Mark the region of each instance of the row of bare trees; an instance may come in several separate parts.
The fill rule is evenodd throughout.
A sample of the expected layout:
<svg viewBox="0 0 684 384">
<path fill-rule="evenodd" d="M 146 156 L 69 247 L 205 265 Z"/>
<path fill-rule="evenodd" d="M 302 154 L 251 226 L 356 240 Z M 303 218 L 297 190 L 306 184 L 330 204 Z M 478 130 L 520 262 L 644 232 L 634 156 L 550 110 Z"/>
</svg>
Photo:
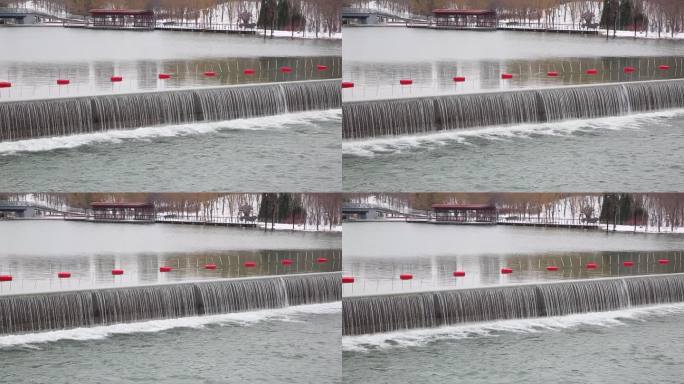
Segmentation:
<svg viewBox="0 0 684 384">
<path fill-rule="evenodd" d="M 564 193 L 380 193 L 370 194 L 359 193 L 345 195 L 345 201 L 356 203 L 373 202 L 404 212 L 413 209 L 428 211 L 433 204 L 447 203 L 466 204 L 494 204 L 501 214 L 515 216 L 525 219 L 532 219 L 548 221 L 556 221 L 560 219 L 569 219 L 577 223 L 584 221 L 599 221 L 608 225 L 631 225 L 637 231 L 637 226 L 655 228 L 658 232 L 665 227 L 671 231 L 684 227 L 684 193 L 640 193 L 618 194 Z"/>
<path fill-rule="evenodd" d="M 282 193 L 272 194 L 250 193 L 38 193 L 34 194 L 0 194 L 0 200 L 21 201 L 36 201 L 59 210 L 87 210 L 92 202 L 140 202 L 153 203 L 159 215 L 185 219 L 208 220 L 221 217 L 236 218 L 241 215 L 256 217 L 271 196 L 274 195 L 278 202 L 287 201 L 285 205 L 276 203 L 268 206 L 274 210 L 265 222 L 282 223 L 303 225 L 305 230 L 309 226 L 318 230 L 325 226 L 329 229 L 341 223 L 341 195 L 336 193 Z"/>
</svg>

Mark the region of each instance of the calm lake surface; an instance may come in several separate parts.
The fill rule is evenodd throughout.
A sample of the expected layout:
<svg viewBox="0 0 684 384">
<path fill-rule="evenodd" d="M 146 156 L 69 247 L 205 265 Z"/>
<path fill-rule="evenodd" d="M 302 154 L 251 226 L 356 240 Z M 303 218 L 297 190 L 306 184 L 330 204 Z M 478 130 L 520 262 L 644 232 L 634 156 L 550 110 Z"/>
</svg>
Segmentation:
<svg viewBox="0 0 684 384">
<path fill-rule="evenodd" d="M 58 383 L 88 382 L 109 383 L 125 383 L 162 381 L 168 383 L 204 382 L 208 383 L 243 382 L 259 382 L 268 383 L 301 382 L 339 383 L 341 379 L 341 360 L 340 347 L 341 329 L 340 302 L 254 312 L 185 318 L 50 332 L 0 337 L 0 356 L 4 380 L 19 383 L 49 382 Z"/>
<path fill-rule="evenodd" d="M 13 87 L 0 91 L 0 100 L 8 100 L 100 94 L 124 93 L 128 92 L 266 82 L 339 78 L 341 74 L 340 41 L 276 39 L 266 39 L 248 36 L 160 31 L 149 32 L 103 31 L 59 28 L 1 28 L 0 33 L 0 45 L 4 42 L 15 47 L 10 55 L 0 57 L 0 80 L 13 82 Z M 57 86 L 56 79 L 69 79 L 70 85 Z M 123 81 L 115 83 L 110 82 L 111 76 L 123 76 Z M 158 73 L 171 74 L 171 79 L 159 80 Z M 290 66 L 292 73 L 281 73 L 279 67 Z M 245 75 L 243 71 L 248 68 L 255 70 L 254 75 Z M 216 77 L 203 76 L 206 71 L 216 72 Z M 327 66 L 326 70 L 318 70 L 317 65 Z M 128 44 L 118 44 L 125 37 Z"/>
<path fill-rule="evenodd" d="M 0 294 L 8 294 L 180 282 L 222 278 L 337 271 L 341 266 L 341 233 L 270 231 L 251 229 L 190 226 L 163 224 L 139 225 L 127 224 L 84 223 L 55 220 L 34 220 L 30 221 L 0 221 L 0 231 L 3 235 L 3 247 L 0 251 L 0 273 L 13 275 L 13 282 L 0 284 Z M 61 271 L 71 272 L 71 278 L 59 279 L 56 274 Z M 124 276 L 111 276 L 111 269 L 124 269 Z M 159 266 L 171 266 L 174 271 L 166 273 L 159 272 Z M 205 264 L 217 264 L 216 270 L 204 270 Z M 256 261 L 256 267 L 248 268 L 243 265 L 247 261 Z M 293 265 L 283 266 L 281 262 L 285 258 L 293 260 Z M 324 263 L 317 263 L 319 256 L 329 260 Z M 41 242 L 34 241 L 40 234 Z"/>
<path fill-rule="evenodd" d="M 344 223 L 344 243 L 343 275 L 356 277 L 354 284 L 343 284 L 343 294 L 347 296 L 444 289 L 452 289 L 545 281 L 684 272 L 684 249 L 681 236 L 664 234 L 607 233 L 601 230 L 572 230 L 498 226 L 474 226 L 413 224 L 399 223 Z M 413 280 L 400 281 L 399 274 L 412 273 Z M 499 272 L 502 267 L 513 268 L 513 274 L 504 275 Z M 467 276 L 455 278 L 453 271 L 465 271 Z M 596 269 L 586 269 L 586 264 L 592 262 L 599 264 Z M 633 267 L 623 267 L 623 261 L 634 261 Z M 665 265 L 659 264 L 657 260 L 666 258 L 671 261 Z M 559 271 L 547 271 L 546 266 L 558 266 Z"/>
</svg>

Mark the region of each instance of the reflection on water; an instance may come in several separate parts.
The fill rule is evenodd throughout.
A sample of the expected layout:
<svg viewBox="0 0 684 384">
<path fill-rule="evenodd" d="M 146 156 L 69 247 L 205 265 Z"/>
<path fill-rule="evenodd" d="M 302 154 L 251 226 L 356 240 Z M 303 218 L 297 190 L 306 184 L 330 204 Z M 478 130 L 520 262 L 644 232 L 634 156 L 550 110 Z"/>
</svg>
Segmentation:
<svg viewBox="0 0 684 384">
<path fill-rule="evenodd" d="M 136 92 L 198 87 L 212 87 L 226 85 L 340 78 L 341 71 L 341 56 L 323 56 L 291 57 L 281 56 L 279 57 L 246 57 L 123 61 L 119 60 L 108 60 L 56 63 L 40 61 L 34 62 L 0 62 L 0 79 L 7 79 L 13 83 L 12 87 L 0 90 L 0 100 L 9 100 Z M 69 79 L 70 85 L 56 85 L 56 79 Z M 113 75 L 124 77 L 122 82 L 110 82 Z M 170 79 L 158 79 L 161 73 L 171 75 Z M 281 72 L 281 67 L 290 67 L 292 72 Z M 206 76 L 204 72 L 214 72 L 215 76 Z M 253 69 L 253 74 L 246 74 L 245 69 Z"/>
<path fill-rule="evenodd" d="M 371 99 L 413 97 L 441 94 L 453 94 L 526 88 L 555 87 L 571 85 L 684 78 L 684 57 L 663 57 L 580 57 L 564 58 L 480 60 L 466 60 L 458 58 L 446 61 L 425 62 L 421 61 L 381 63 L 367 62 L 345 62 L 343 73 L 344 80 L 355 82 L 355 87 L 344 89 L 343 94 L 344 101 Z M 398 84 L 400 79 L 411 79 L 414 83 L 408 86 Z M 512 79 L 501 80 L 501 73 L 508 73 L 514 75 Z M 457 76 L 462 76 L 467 79 L 463 82 L 456 82 L 452 79 Z M 598 73 L 594 75 L 585 74 L 588 69 L 597 69 Z M 624 67 L 633 67 L 636 71 L 626 73 Z M 559 76 L 553 77 L 547 76 L 549 72 L 557 72 Z M 667 65 L 671 68 L 667 70 L 658 69 L 662 65 Z"/>
<path fill-rule="evenodd" d="M 611 277 L 684 272 L 684 251 L 654 251 L 652 252 L 597 252 L 530 254 L 484 255 L 466 255 L 434 256 L 428 255 L 411 257 L 383 258 L 361 258 L 344 262 L 343 272 L 344 276 L 355 276 L 355 283 L 343 285 L 343 292 L 345 296 L 440 289 L 468 288 L 506 284 L 604 277 Z M 413 280 L 402 281 L 398 278 L 400 274 L 413 274 Z M 513 269 L 513 274 L 501 274 L 502 267 Z M 466 272 L 465 276 L 453 277 L 455 271 Z M 596 269 L 587 269 L 586 264 L 596 263 Z M 668 259 L 668 264 L 659 264 L 661 259 Z M 624 266 L 625 261 L 633 262 L 632 266 Z M 556 270 L 546 270 L 549 266 L 559 268 Z"/>
<path fill-rule="evenodd" d="M 0 294 L 12 294 L 30 292 L 43 292 L 61 290 L 178 282 L 182 281 L 254 276 L 339 271 L 341 266 L 341 249 L 293 249 L 291 250 L 262 250 L 166 253 L 144 253 L 118 254 L 97 253 L 90 255 L 68 255 L 44 257 L 40 256 L 5 256 L 0 259 L 0 274 L 12 274 L 14 281 L 0 283 Z M 58 272 L 70 272 L 72 277 L 61 279 L 57 277 Z M 123 269 L 125 274 L 116 276 L 112 275 L 112 269 Z M 170 272 L 160 272 L 161 265 L 173 268 Z M 215 269 L 205 269 L 208 264 L 216 265 Z M 287 258 L 291 263 L 283 263 Z"/>
<path fill-rule="evenodd" d="M 600 230 L 578 230 L 501 226 L 474 226 L 462 225 L 440 226 L 425 224 L 396 223 L 344 223 L 343 249 L 344 247 L 343 275 L 355 277 L 355 283 L 343 285 L 343 295 L 355 295 L 451 288 L 462 288 L 541 281 L 644 274 L 684 272 L 684 248 L 681 235 L 610 233 Z M 400 281 L 399 274 L 413 274 L 413 280 Z M 501 274 L 501 267 L 513 268 L 513 274 Z M 453 277 L 454 271 L 465 271 L 466 277 Z M 596 269 L 587 269 L 585 265 L 591 262 L 598 264 Z M 547 271 L 546 266 L 558 266 L 558 271 Z M 633 261 L 634 266 L 624 267 L 623 261 Z M 659 264 L 658 259 L 669 259 L 668 264 Z"/>
</svg>

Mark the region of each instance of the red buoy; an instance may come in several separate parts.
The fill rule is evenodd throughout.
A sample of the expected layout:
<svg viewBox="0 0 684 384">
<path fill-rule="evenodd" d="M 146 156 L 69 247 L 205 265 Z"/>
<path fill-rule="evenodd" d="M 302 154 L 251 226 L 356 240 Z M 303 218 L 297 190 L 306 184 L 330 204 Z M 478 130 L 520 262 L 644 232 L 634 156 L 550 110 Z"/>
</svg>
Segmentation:
<svg viewBox="0 0 684 384">
<path fill-rule="evenodd" d="M 206 264 L 204 267 L 205 269 L 210 270 L 215 270 L 217 268 L 216 264 Z"/>
<path fill-rule="evenodd" d="M 66 85 L 70 84 L 70 80 L 66 79 L 57 79 L 56 81 L 57 85 Z"/>
<path fill-rule="evenodd" d="M 586 268 L 589 269 L 595 269 L 599 266 L 595 263 L 591 262 L 591 263 L 586 264 Z"/>
<path fill-rule="evenodd" d="M 328 259 L 323 257 L 320 257 L 316 259 L 316 262 L 319 263 L 324 263 L 328 262 Z"/>
<path fill-rule="evenodd" d="M 172 271 L 172 267 L 168 266 L 160 266 L 159 268 L 159 272 L 170 272 Z"/>
<path fill-rule="evenodd" d="M 413 83 L 412 80 L 408 79 L 400 79 L 399 83 L 401 84 L 399 85 L 411 85 Z"/>
<path fill-rule="evenodd" d="M 13 280 L 13 277 L 10 275 L 0 275 L 0 282 L 8 282 Z"/>
<path fill-rule="evenodd" d="M 632 261 L 624 261 L 623 264 L 625 267 L 630 267 L 634 265 L 634 262 Z"/>
<path fill-rule="evenodd" d="M 57 276 L 59 277 L 57 278 L 69 278 L 71 277 L 71 273 L 67 272 L 58 272 Z"/>
<path fill-rule="evenodd" d="M 171 75 L 164 73 L 160 73 L 158 76 L 159 79 L 167 79 L 171 78 Z"/>
<path fill-rule="evenodd" d="M 464 271 L 454 271 L 453 274 L 454 277 L 464 277 L 466 275 Z"/>
<path fill-rule="evenodd" d="M 121 82 L 123 79 L 123 77 L 121 76 L 112 76 L 110 79 L 111 82 Z"/>
<path fill-rule="evenodd" d="M 352 88 L 354 87 L 354 83 L 352 82 L 344 82 L 344 80 L 341 84 L 342 88 Z"/>
<path fill-rule="evenodd" d="M 291 73 L 293 69 L 292 68 L 287 66 L 280 67 L 280 72 L 285 73 Z"/>
<path fill-rule="evenodd" d="M 669 259 L 659 259 L 658 262 L 659 264 L 664 265 L 669 263 Z"/>
<path fill-rule="evenodd" d="M 319 64 L 316 66 L 317 70 L 322 71 L 327 70 L 328 68 L 328 66 Z"/>
<path fill-rule="evenodd" d="M 253 75 L 255 74 L 255 70 L 250 68 L 246 69 L 244 69 L 243 73 L 246 75 Z"/>
<path fill-rule="evenodd" d="M 502 74 L 501 75 L 501 79 L 512 79 L 513 77 L 513 75 L 508 73 L 504 73 Z"/>
<path fill-rule="evenodd" d="M 462 76 L 457 76 L 453 78 L 453 81 L 456 82 L 464 82 L 466 81 L 466 77 Z"/>
<path fill-rule="evenodd" d="M 669 70 L 670 68 L 670 66 L 668 65 L 660 65 L 658 68 L 661 70 Z"/>
<path fill-rule="evenodd" d="M 589 69 L 584 72 L 588 75 L 594 75 L 598 74 L 598 70 L 596 69 Z"/>
<path fill-rule="evenodd" d="M 3 81 L 1 82 L 0 83 L 0 88 L 8 88 L 12 86 L 12 83 L 10 82 Z"/>
<path fill-rule="evenodd" d="M 559 75 L 559 73 L 555 71 L 549 71 L 547 74 L 548 77 L 558 77 Z"/>
<path fill-rule="evenodd" d="M 634 67 L 628 66 L 623 69 L 624 73 L 631 73 L 635 72 L 636 69 Z"/>
<path fill-rule="evenodd" d="M 204 74 L 204 76 L 208 77 L 212 77 L 216 76 L 216 72 L 212 71 L 206 71 L 202 74 Z"/>
<path fill-rule="evenodd" d="M 400 274 L 399 278 L 402 280 L 411 280 L 413 277 L 413 275 L 411 274 Z"/>
<path fill-rule="evenodd" d="M 291 265 L 293 264 L 293 260 L 289 259 L 283 259 L 281 262 L 282 265 L 287 266 Z"/>
<path fill-rule="evenodd" d="M 548 271 L 558 271 L 559 269 L 559 267 L 557 266 L 547 266 L 546 269 Z"/>
<path fill-rule="evenodd" d="M 510 274 L 514 271 L 510 268 L 503 267 L 505 268 L 501 268 L 501 274 Z"/>
<path fill-rule="evenodd" d="M 354 283 L 355 279 L 356 278 L 352 277 L 343 276 L 342 279 L 342 283 Z"/>
<path fill-rule="evenodd" d="M 252 261 L 247 261 L 242 265 L 247 268 L 253 268 L 257 266 L 256 262 Z"/>
<path fill-rule="evenodd" d="M 121 269 L 113 269 L 111 272 L 112 275 L 123 275 L 124 273 L 125 272 Z"/>
</svg>

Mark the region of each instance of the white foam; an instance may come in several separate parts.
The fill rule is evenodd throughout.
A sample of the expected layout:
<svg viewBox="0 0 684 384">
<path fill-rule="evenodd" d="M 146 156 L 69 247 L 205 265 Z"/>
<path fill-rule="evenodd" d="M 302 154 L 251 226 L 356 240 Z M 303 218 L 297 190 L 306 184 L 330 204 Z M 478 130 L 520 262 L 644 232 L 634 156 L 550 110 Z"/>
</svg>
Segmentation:
<svg viewBox="0 0 684 384">
<path fill-rule="evenodd" d="M 504 125 L 457 130 L 443 131 L 436 133 L 417 135 L 389 137 L 344 141 L 342 145 L 343 154 L 364 157 L 370 157 L 390 153 L 400 153 L 421 148 L 433 148 L 456 143 L 464 145 L 473 145 L 473 139 L 484 139 L 492 141 L 506 141 L 521 138 L 534 138 L 540 136 L 568 136 L 578 132 L 590 132 L 600 130 L 612 130 L 641 129 L 645 127 L 651 127 L 656 120 L 684 116 L 684 108 L 650 113 L 592 119 L 567 120 L 559 122 L 532 124 Z"/>
<path fill-rule="evenodd" d="M 379 349 L 402 347 L 422 346 L 438 340 L 447 339 L 460 339 L 476 337 L 495 337 L 502 332 L 509 333 L 531 333 L 559 331 L 565 329 L 586 326 L 610 327 L 624 325 L 626 320 L 643 321 L 650 317 L 664 316 L 672 314 L 684 314 L 684 303 L 627 309 L 615 311 L 580 314 L 564 316 L 475 323 L 436 328 L 410 330 L 384 333 L 342 337 L 343 351 L 366 352 Z"/>
<path fill-rule="evenodd" d="M 153 127 L 148 127 L 126 130 L 116 130 L 94 133 L 5 142 L 0 142 L 0 155 L 7 155 L 22 152 L 38 152 L 59 149 L 67 149 L 87 145 L 102 143 L 117 143 L 126 140 L 148 140 L 160 137 L 171 137 L 203 134 L 226 130 L 270 130 L 284 128 L 291 124 L 295 124 L 299 126 L 314 125 L 318 124 L 322 121 L 341 120 L 341 109 L 331 109 L 333 110 L 311 111 L 255 118 L 213 122 L 203 122 Z"/>
<path fill-rule="evenodd" d="M 81 341 L 103 339 L 118 334 L 147 333 L 153 333 L 176 328 L 202 328 L 210 324 L 221 325 L 246 326 L 266 321 L 305 322 L 309 315 L 324 314 L 335 314 L 341 312 L 341 301 L 329 303 L 295 306 L 285 308 L 248 312 L 157 320 L 134 323 L 124 323 L 105 326 L 88 327 L 54 331 L 0 336 L 0 348 L 20 345 L 31 348 L 33 344 L 37 344 L 65 340 L 76 340 Z"/>
</svg>

